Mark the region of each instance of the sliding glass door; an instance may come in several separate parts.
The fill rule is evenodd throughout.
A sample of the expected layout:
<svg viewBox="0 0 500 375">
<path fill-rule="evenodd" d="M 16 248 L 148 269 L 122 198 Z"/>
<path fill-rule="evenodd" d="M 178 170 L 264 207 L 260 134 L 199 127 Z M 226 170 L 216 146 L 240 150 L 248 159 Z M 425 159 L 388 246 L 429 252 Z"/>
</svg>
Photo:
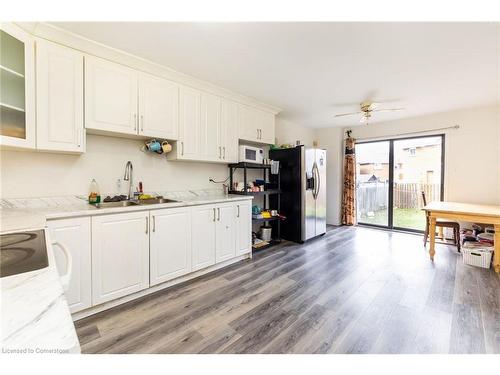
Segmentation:
<svg viewBox="0 0 500 375">
<path fill-rule="evenodd" d="M 358 223 L 413 231 L 423 231 L 425 227 L 425 215 L 422 210 L 424 195 L 427 202 L 441 200 L 443 192 L 444 162 L 444 135 L 442 135 L 357 143 L 356 148 L 357 172 L 357 213 Z"/>
<path fill-rule="evenodd" d="M 358 223 L 389 227 L 389 218 L 390 154 L 390 141 L 378 141 L 356 144 L 355 148 L 357 165 L 356 168 L 356 177 L 357 221 Z"/>
<path fill-rule="evenodd" d="M 441 200 L 443 173 L 443 136 L 425 137 L 397 140 L 393 141 L 394 148 L 393 181 L 393 227 L 397 228 L 422 231 L 425 229 L 425 214 L 422 210 L 423 204 L 422 191 L 428 202 Z"/>
</svg>

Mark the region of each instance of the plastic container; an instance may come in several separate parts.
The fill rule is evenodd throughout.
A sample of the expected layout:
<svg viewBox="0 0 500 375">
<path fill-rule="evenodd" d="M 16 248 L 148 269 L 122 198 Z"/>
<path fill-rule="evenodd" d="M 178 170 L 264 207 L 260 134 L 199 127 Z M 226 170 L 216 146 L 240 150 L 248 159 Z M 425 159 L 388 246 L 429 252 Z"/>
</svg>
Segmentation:
<svg viewBox="0 0 500 375">
<path fill-rule="evenodd" d="M 492 255 L 493 253 L 494 247 L 483 243 L 473 242 L 467 242 L 462 246 L 463 263 L 474 266 L 489 269 L 491 264 Z"/>
<path fill-rule="evenodd" d="M 95 179 L 92 179 L 89 189 L 88 203 L 93 204 L 97 204 L 101 202 L 100 190 L 98 185 Z"/>
</svg>

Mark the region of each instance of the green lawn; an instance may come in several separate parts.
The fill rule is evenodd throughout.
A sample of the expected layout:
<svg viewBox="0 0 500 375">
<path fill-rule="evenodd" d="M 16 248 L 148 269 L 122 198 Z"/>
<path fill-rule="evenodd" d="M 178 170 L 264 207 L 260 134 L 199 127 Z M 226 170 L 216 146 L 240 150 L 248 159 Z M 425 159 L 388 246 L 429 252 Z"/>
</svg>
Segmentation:
<svg viewBox="0 0 500 375">
<path fill-rule="evenodd" d="M 421 230 L 425 230 L 425 213 L 420 209 L 403 209 L 395 208 L 394 211 L 393 223 L 395 227 L 407 228 Z M 359 220 L 360 223 L 373 224 L 383 225 L 387 225 L 387 210 L 381 210 L 375 212 L 373 217 L 361 217 Z"/>
</svg>

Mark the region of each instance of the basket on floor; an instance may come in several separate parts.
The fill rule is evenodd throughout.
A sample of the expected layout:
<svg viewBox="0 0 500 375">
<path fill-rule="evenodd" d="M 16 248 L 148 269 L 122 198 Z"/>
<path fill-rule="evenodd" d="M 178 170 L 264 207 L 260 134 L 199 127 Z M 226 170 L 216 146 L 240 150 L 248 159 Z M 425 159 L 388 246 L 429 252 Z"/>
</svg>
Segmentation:
<svg viewBox="0 0 500 375">
<path fill-rule="evenodd" d="M 463 262 L 466 264 L 479 267 L 486 268 L 490 268 L 492 257 L 494 247 L 488 244 L 477 242 L 466 242 L 462 248 Z"/>
</svg>

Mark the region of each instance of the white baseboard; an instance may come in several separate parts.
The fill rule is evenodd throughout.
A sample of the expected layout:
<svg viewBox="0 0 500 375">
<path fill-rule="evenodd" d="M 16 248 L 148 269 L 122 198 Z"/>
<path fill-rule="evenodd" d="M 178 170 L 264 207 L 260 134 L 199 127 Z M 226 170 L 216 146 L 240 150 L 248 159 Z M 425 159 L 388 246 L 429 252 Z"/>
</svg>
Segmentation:
<svg viewBox="0 0 500 375">
<path fill-rule="evenodd" d="M 150 294 L 170 287 L 190 280 L 228 266 L 235 263 L 243 260 L 252 258 L 252 252 L 239 256 L 203 269 L 188 274 L 166 282 L 132 294 L 120 298 L 82 311 L 76 312 L 72 314 L 73 321 L 75 321 L 106 310 L 111 308 Z"/>
</svg>

